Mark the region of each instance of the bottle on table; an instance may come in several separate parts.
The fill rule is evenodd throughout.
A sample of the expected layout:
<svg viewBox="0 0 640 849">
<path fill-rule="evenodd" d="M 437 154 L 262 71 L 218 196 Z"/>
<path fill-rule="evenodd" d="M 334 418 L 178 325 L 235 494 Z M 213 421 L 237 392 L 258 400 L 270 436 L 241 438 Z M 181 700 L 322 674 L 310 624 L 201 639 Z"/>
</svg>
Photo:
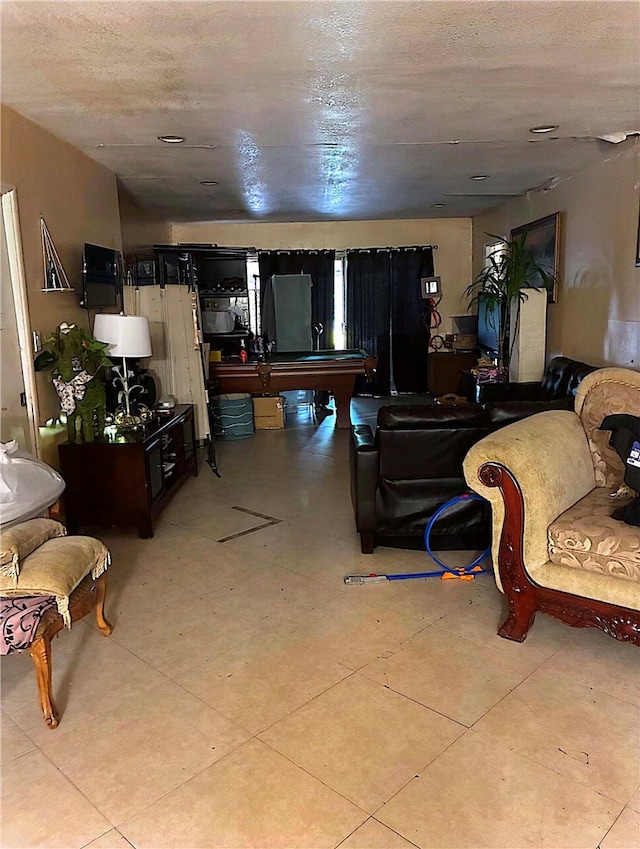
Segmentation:
<svg viewBox="0 0 640 849">
<path fill-rule="evenodd" d="M 246 363 L 248 359 L 248 356 L 244 339 L 240 340 L 240 360 L 242 363 Z"/>
</svg>

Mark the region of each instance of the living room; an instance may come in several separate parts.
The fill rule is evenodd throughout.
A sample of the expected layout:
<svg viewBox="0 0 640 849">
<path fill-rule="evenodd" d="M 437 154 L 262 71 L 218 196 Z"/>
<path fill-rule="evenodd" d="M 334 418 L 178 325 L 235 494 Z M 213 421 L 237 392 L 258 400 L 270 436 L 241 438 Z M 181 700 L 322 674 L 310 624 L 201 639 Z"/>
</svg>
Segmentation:
<svg viewBox="0 0 640 849">
<path fill-rule="evenodd" d="M 6 846 L 187 847 L 409 847 L 634 846 L 639 844 L 637 650 L 593 629 L 574 629 L 541 615 L 522 645 L 497 638 L 504 602 L 489 574 L 470 582 L 410 581 L 361 588 L 342 585 L 347 572 L 411 572 L 428 568 L 425 552 L 379 547 L 372 557 L 362 555 L 349 504 L 347 438 L 329 419 L 219 445 L 220 480 L 203 463 L 163 513 L 152 540 L 107 528 L 101 536 L 112 552 L 106 613 L 115 628 L 108 641 L 85 619 L 55 641 L 52 676 L 62 718 L 55 732 L 46 727 L 38 710 L 34 677 L 26 654 L 3 659 L 3 824 Z M 462 134 L 437 132 L 462 158 L 454 192 L 474 192 L 468 177 L 488 174 L 486 193 L 500 198 L 471 198 L 466 213 L 449 214 L 456 198 L 432 198 L 421 214 L 319 215 L 296 219 L 232 211 L 243 199 L 227 186 L 226 212 L 190 219 L 152 210 L 158 163 L 180 153 L 156 140 L 161 132 L 180 132 L 169 79 L 147 138 L 112 138 L 155 167 L 138 171 L 141 195 L 103 157 L 106 136 L 91 133 L 92 120 L 104 131 L 110 79 L 102 70 L 84 87 L 88 67 L 51 62 L 43 86 L 69 92 L 83 121 L 82 143 L 70 143 L 61 125 L 28 117 L 37 90 L 4 86 L 2 109 L 2 191 L 16 200 L 29 326 L 44 337 L 64 322 L 90 327 L 76 293 L 44 293 L 40 218 L 45 220 L 72 286 L 80 286 L 82 243 L 110 246 L 128 256 L 157 244 L 208 243 L 276 250 L 437 245 L 434 268 L 444 287 L 439 311 L 445 317 L 466 311 L 462 293 L 482 265 L 487 239 L 557 212 L 562 216 L 558 301 L 548 306 L 546 360 L 559 354 L 594 365 L 638 369 L 640 322 L 637 72 L 637 6 L 603 2 L 598 24 L 579 20 L 578 4 L 536 4 L 539 39 L 561 20 L 568 35 L 609 32 L 608 50 L 593 56 L 591 82 L 569 79 L 563 114 L 550 112 L 541 92 L 519 92 L 532 111 L 516 125 L 521 153 L 555 141 L 532 142 L 529 128 L 548 122 L 560 125 L 551 135 L 584 137 L 585 161 L 523 184 L 527 190 L 510 190 L 498 179 L 499 147 L 492 154 L 496 174 L 479 166 L 478 146 L 452 145 Z M 9 3 L 21 27 L 44 13 L 40 29 L 27 29 L 34 53 L 63 38 L 45 4 Z M 46 374 L 34 376 L 39 425 L 59 415 L 59 400 Z M 582 89 L 592 104 L 593 126 L 571 113 L 571 99 Z M 234 4 L 256 53 L 261 39 L 246 4 Z M 415 4 L 398 17 L 426 41 L 429 33 Z M 76 3 L 76 38 L 87 38 L 92 12 Z M 23 35 L 11 46 L 5 19 L 3 65 L 24 49 Z M 160 202 L 184 203 L 180 181 L 169 182 Z M 138 26 L 152 31 L 154 11 L 137 2 Z M 600 123 L 616 95 L 621 103 L 616 125 Z M 57 433 L 45 444 L 43 456 L 55 466 Z M 215 178 L 206 159 L 189 180 Z M 494 28 L 499 22 L 501 4 L 483 4 Z M 515 133 L 503 113 L 498 142 Z M 468 4 L 454 4 L 462 20 L 474 19 Z M 115 48 L 125 69 L 133 46 Z M 458 566 L 470 559 L 465 551 L 446 554 Z M 240 44 L 239 31 L 229 27 L 228 44 Z M 423 110 L 408 96 L 409 116 Z M 279 97 L 269 99 L 279 116 Z"/>
</svg>

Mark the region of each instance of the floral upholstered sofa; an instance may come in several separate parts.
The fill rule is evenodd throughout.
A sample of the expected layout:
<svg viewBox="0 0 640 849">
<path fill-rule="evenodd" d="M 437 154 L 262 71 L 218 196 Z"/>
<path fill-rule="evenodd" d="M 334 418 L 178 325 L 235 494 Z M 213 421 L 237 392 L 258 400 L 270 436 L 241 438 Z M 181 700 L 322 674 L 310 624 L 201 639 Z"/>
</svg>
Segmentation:
<svg viewBox="0 0 640 849">
<path fill-rule="evenodd" d="M 523 641 L 539 610 L 576 627 L 597 627 L 617 638 L 640 645 L 640 528 L 611 518 L 612 511 L 625 501 L 615 497 L 623 480 L 624 463 L 609 444 L 610 432 L 599 429 L 605 416 L 620 413 L 640 416 L 640 372 L 619 368 L 605 368 L 586 375 L 577 392 L 574 411 L 546 411 L 514 423 L 483 438 L 470 449 L 463 464 L 467 484 L 492 504 L 492 551 L 496 583 L 508 600 L 510 614 L 498 633 L 505 638 Z"/>
</svg>

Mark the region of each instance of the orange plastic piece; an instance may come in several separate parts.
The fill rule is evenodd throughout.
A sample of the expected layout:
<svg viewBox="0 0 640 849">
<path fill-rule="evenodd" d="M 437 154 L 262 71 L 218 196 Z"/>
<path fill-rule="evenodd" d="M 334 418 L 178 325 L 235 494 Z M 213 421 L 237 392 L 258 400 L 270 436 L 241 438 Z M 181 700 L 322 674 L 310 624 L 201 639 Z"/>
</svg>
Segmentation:
<svg viewBox="0 0 640 849">
<path fill-rule="evenodd" d="M 462 571 L 458 573 L 444 571 L 440 578 L 442 580 L 459 580 L 470 581 L 474 580 L 474 573 L 483 571 L 479 564 L 469 572 Z"/>
</svg>

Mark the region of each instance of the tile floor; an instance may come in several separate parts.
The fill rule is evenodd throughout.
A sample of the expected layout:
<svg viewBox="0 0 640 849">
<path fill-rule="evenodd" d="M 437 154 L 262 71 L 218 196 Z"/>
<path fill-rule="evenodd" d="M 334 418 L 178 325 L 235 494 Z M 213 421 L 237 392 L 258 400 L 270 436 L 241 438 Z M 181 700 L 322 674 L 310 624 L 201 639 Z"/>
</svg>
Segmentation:
<svg viewBox="0 0 640 849">
<path fill-rule="evenodd" d="M 346 587 L 341 578 L 351 571 L 419 571 L 429 568 L 425 553 L 381 548 L 372 556 L 362 557 L 351 517 L 348 480 L 348 435 L 330 417 L 317 425 L 301 417 L 282 431 L 258 432 L 252 439 L 218 444 L 220 480 L 203 464 L 199 477 L 188 481 L 162 515 L 154 539 L 143 541 L 130 532 L 99 532 L 113 552 L 107 613 L 115 627 L 111 638 L 101 637 L 88 617 L 54 642 L 54 688 L 63 719 L 55 732 L 45 728 L 36 704 L 36 684 L 28 655 L 2 659 L 2 846 L 113 849 L 265 847 L 362 849 L 520 847 L 630 849 L 640 846 L 639 650 L 594 631 L 576 631 L 541 615 L 524 645 L 516 645 L 495 636 L 505 606 L 489 575 L 468 583 L 429 579 Z M 465 553 L 451 553 L 449 563 L 464 562 Z"/>
</svg>

